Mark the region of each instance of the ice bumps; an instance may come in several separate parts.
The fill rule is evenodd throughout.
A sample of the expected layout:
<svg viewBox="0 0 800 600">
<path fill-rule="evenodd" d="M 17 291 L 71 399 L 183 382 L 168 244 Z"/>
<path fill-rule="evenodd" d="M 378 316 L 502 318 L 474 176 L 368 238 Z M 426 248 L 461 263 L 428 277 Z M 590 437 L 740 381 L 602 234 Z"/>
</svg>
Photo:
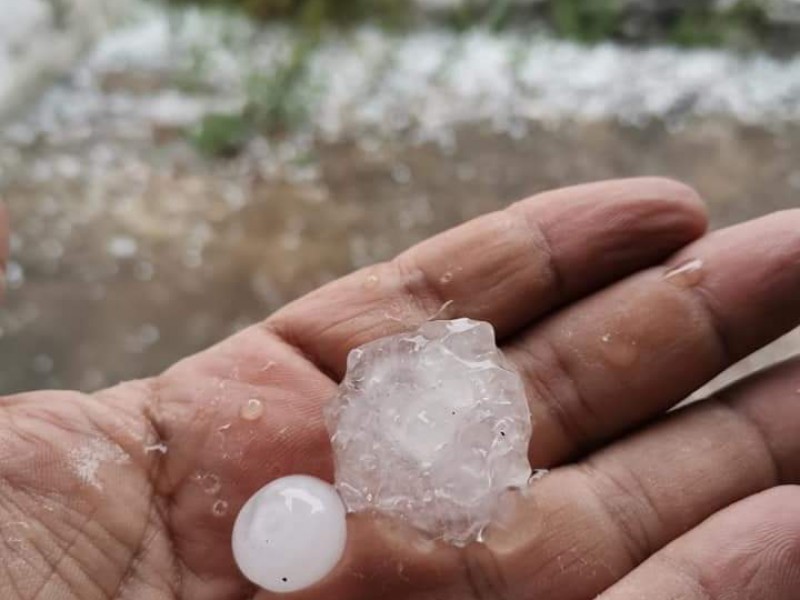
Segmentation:
<svg viewBox="0 0 800 600">
<path fill-rule="evenodd" d="M 495 343 L 493 327 L 487 323 L 464 319 L 426 322 L 418 330 L 380 339 L 352 351 L 348 358 L 347 373 L 336 396 L 326 408 L 326 419 L 335 455 L 337 488 L 349 512 L 373 511 L 403 520 L 430 535 L 460 546 L 475 540 L 491 519 L 497 499 L 507 488 L 525 487 L 532 472 L 527 456 L 531 432 L 530 413 L 520 376 L 512 370 Z"/>
</svg>

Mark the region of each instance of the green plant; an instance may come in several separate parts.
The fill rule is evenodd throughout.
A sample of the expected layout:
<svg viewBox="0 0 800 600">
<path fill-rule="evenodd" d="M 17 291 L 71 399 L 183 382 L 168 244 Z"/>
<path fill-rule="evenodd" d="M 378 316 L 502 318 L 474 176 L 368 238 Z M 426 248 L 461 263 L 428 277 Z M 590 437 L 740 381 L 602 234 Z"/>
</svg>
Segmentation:
<svg viewBox="0 0 800 600">
<path fill-rule="evenodd" d="M 201 92 L 207 90 L 209 86 L 209 53 L 206 47 L 195 45 L 190 48 L 188 55 L 188 62 L 184 67 L 177 70 L 173 76 L 173 84 L 180 90 L 189 93 Z"/>
<path fill-rule="evenodd" d="M 620 29 L 624 15 L 624 6 L 620 0 L 596 0 L 588 3 L 582 0 L 552 0 L 550 4 L 549 18 L 552 25 L 558 35 L 588 43 L 594 43 L 614 36 Z"/>
<path fill-rule="evenodd" d="M 252 125 L 243 113 L 226 114 L 214 113 L 205 116 L 199 124 L 191 129 L 188 134 L 190 142 L 202 153 L 208 156 L 232 156 L 240 152 L 253 133 Z"/>
<path fill-rule="evenodd" d="M 310 9 L 317 12 L 325 22 L 343 25 L 365 20 L 375 20 L 385 25 L 393 26 L 404 21 L 408 14 L 411 6 L 409 0 L 171 0 L 175 2 L 187 2 L 209 6 L 226 6 L 238 8 L 259 19 L 278 19 L 296 23 L 306 19 Z"/>
<path fill-rule="evenodd" d="M 277 65 L 273 71 L 264 74 L 258 73 L 250 76 L 246 84 L 247 103 L 244 112 L 255 128 L 268 134 L 280 134 L 297 127 L 307 118 L 309 97 L 311 93 L 307 75 L 310 56 L 316 46 L 316 41 L 302 38 L 296 44 L 288 60 Z"/>
<path fill-rule="evenodd" d="M 494 31 L 499 31 L 506 27 L 510 22 L 512 14 L 513 0 L 494 0 L 489 6 L 489 8 L 483 19 L 484 24 L 490 29 Z"/>
<path fill-rule="evenodd" d="M 255 134 L 280 135 L 300 127 L 307 119 L 313 89 L 308 79 L 308 67 L 311 56 L 318 44 L 318 37 L 314 35 L 300 35 L 288 57 L 282 61 L 278 61 L 270 71 L 249 74 L 245 82 L 245 101 L 242 109 L 236 113 L 208 115 L 195 127 L 188 132 L 189 139 L 198 150 L 209 156 L 229 156 L 238 153 Z"/>
<path fill-rule="evenodd" d="M 684 46 L 755 45 L 764 37 L 767 26 L 767 18 L 763 4 L 753 1 L 741 1 L 720 12 L 716 12 L 708 8 L 687 10 L 680 14 L 668 32 L 668 39 L 673 43 Z"/>
</svg>

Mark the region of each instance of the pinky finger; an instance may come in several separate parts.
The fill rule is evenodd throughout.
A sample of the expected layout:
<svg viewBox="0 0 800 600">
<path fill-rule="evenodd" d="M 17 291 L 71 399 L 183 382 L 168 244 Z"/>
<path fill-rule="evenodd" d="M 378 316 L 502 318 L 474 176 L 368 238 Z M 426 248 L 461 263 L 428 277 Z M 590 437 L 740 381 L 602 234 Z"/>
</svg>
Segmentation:
<svg viewBox="0 0 800 600">
<path fill-rule="evenodd" d="M 676 600 L 720 600 L 724 599 L 759 600 L 797 600 L 800 596 L 800 486 L 784 486 L 769 490 L 737 503 L 715 515 L 654 555 L 596 600 Z"/>
</svg>

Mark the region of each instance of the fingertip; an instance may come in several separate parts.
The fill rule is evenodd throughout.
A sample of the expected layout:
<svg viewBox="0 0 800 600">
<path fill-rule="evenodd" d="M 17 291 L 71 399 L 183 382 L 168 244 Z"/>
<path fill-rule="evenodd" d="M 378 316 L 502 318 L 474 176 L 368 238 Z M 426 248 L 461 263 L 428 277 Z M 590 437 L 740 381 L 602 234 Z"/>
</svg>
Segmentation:
<svg viewBox="0 0 800 600">
<path fill-rule="evenodd" d="M 706 205 L 699 193 L 695 188 L 688 184 L 674 178 L 658 176 L 651 176 L 628 179 L 626 181 L 638 183 L 651 189 L 653 197 L 667 198 L 701 212 L 707 214 Z"/>
<path fill-rule="evenodd" d="M 707 231 L 709 223 L 708 207 L 696 189 L 686 183 L 667 177 L 651 176 L 620 180 L 621 184 L 636 192 L 631 195 L 642 205 L 650 207 L 656 211 L 671 214 L 676 220 L 675 230 L 683 233 L 688 241 L 698 238 Z"/>
<path fill-rule="evenodd" d="M 789 526 L 794 526 L 799 539 L 800 539 L 800 499 L 800 485 L 791 484 L 777 486 L 762 492 L 752 497 L 751 501 L 759 503 L 760 508 L 764 509 L 764 515 L 776 515 L 778 519 L 782 519 L 784 516 L 790 518 Z"/>
</svg>

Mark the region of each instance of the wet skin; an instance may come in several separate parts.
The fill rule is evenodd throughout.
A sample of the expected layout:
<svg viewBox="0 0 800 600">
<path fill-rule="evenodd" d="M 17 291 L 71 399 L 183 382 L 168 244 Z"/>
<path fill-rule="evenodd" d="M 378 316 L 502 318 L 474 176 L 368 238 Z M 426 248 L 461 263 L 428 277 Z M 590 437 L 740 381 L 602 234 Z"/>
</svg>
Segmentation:
<svg viewBox="0 0 800 600">
<path fill-rule="evenodd" d="M 559 600 L 708 599 L 796 599 L 800 583 L 800 472 L 800 361 L 789 361 L 738 384 L 714 398 L 665 414 L 722 369 L 800 323 L 800 210 L 787 211 L 707 235 L 702 202 L 690 188 L 664 179 L 644 179 L 598 183 L 541 194 L 432 238 L 390 262 L 369 267 L 314 292 L 216 346 L 146 380 L 130 382 L 93 394 L 43 390 L 4 398 L 0 415 L 0 531 L 3 541 L 0 598 L 267 599 L 237 572 L 229 544 L 234 515 L 252 493 L 276 477 L 299 472 L 331 479 L 332 463 L 320 409 L 342 375 L 349 348 L 414 326 L 434 315 L 444 318 L 464 316 L 493 322 L 507 356 L 524 375 L 535 426 L 530 455 L 533 466 L 552 469 L 524 495 L 509 498 L 502 520 L 489 532 L 485 545 L 459 550 L 427 541 L 396 524 L 363 517 L 351 519 L 346 559 L 325 581 L 291 599 Z M 253 411 L 253 398 L 262 402 L 263 411 Z"/>
</svg>

